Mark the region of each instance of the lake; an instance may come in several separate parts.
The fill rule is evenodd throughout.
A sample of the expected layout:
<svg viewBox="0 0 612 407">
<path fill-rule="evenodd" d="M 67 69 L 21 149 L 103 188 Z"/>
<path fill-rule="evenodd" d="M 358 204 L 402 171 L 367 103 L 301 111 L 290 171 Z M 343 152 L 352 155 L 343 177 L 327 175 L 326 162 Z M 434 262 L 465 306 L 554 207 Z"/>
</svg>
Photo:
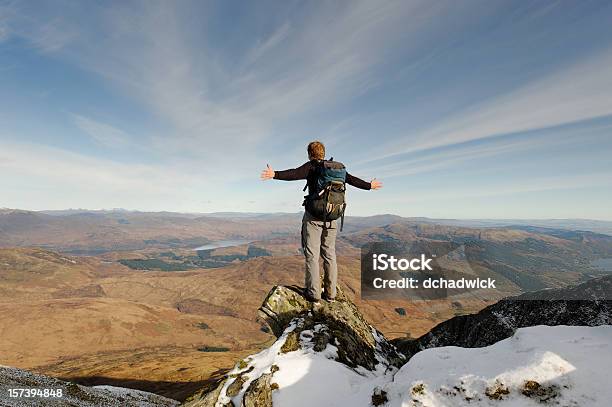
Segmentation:
<svg viewBox="0 0 612 407">
<path fill-rule="evenodd" d="M 203 250 L 210 250 L 218 248 L 227 247 L 237 246 L 250 243 L 250 240 L 238 239 L 240 240 L 223 240 L 214 242 L 195 248 L 196 251 Z"/>
<path fill-rule="evenodd" d="M 602 270 L 607 271 L 611 271 L 612 273 L 612 258 L 604 258 L 602 259 L 598 259 L 591 262 L 592 265 Z"/>
</svg>

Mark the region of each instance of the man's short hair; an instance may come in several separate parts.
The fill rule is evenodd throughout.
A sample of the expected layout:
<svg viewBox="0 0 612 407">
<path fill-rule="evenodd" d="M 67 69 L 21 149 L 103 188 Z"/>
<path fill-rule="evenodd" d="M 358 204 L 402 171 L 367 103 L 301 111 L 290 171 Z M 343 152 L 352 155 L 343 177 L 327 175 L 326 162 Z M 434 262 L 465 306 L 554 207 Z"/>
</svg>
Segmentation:
<svg viewBox="0 0 612 407">
<path fill-rule="evenodd" d="M 310 143 L 309 143 L 307 148 L 309 159 L 323 160 L 325 156 L 325 149 L 324 144 L 318 141 L 314 141 Z"/>
</svg>

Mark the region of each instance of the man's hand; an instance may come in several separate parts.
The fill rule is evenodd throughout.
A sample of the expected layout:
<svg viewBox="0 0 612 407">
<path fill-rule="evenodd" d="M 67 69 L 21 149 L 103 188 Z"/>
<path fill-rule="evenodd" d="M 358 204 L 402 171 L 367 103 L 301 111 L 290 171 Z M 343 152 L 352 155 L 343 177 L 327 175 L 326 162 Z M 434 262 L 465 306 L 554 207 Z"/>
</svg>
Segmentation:
<svg viewBox="0 0 612 407">
<path fill-rule="evenodd" d="M 376 190 L 382 188 L 383 185 L 381 181 L 379 181 L 375 178 L 371 180 L 370 185 L 372 190 Z"/>
<path fill-rule="evenodd" d="M 272 167 L 268 164 L 267 165 L 267 166 L 262 172 L 260 176 L 261 180 L 267 180 L 272 179 L 274 178 L 275 172 Z"/>
</svg>

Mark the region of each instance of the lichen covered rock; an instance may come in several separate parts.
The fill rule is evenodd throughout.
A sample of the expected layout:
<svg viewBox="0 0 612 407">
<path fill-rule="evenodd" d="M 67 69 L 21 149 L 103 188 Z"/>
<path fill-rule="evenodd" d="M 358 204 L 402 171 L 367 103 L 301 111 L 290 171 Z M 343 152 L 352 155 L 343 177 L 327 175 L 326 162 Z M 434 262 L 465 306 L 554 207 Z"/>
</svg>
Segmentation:
<svg viewBox="0 0 612 407">
<path fill-rule="evenodd" d="M 370 325 L 356 307 L 344 294 L 339 288 L 335 302 L 322 301 L 318 304 L 313 304 L 305 299 L 300 289 L 296 287 L 276 286 L 270 292 L 260 308 L 260 315 L 268 324 L 274 334 L 278 337 L 283 333 L 289 323 L 296 318 L 301 318 L 302 322 L 294 334 L 307 330 L 311 330 L 318 325 L 324 325 L 326 329 L 317 331 L 314 336 L 316 349 L 322 350 L 328 344 L 332 344 L 338 348 L 339 361 L 353 368 L 360 366 L 373 371 L 382 359 L 386 360 L 390 366 L 400 367 L 404 362 L 404 357 L 385 339 L 383 335 Z"/>
<path fill-rule="evenodd" d="M 336 301 L 313 304 L 305 299 L 300 288 L 294 287 L 276 286 L 267 295 L 260 309 L 260 316 L 264 319 L 278 339 L 271 347 L 238 363 L 216 386 L 202 392 L 201 396 L 190 401 L 189 407 L 235 406 L 250 407 L 272 407 L 273 393 L 279 389 L 279 385 L 273 380 L 279 369 L 275 361 L 293 357 L 293 352 L 300 352 L 304 355 L 312 355 L 343 364 L 361 376 L 369 371 L 371 375 L 393 373 L 404 363 L 404 356 L 395 349 L 380 332 L 368 324 L 355 305 L 339 290 Z"/>
<path fill-rule="evenodd" d="M 272 390 L 271 382 L 272 374 L 264 374 L 252 382 L 251 383 L 245 392 L 242 402 L 242 407 L 272 407 Z"/>
</svg>

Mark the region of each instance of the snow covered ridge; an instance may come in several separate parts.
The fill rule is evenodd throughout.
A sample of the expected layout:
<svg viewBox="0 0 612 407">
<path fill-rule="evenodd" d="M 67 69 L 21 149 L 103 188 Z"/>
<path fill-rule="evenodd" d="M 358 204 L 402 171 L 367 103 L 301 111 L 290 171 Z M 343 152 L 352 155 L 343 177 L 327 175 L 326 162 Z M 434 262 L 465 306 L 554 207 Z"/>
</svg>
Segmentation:
<svg viewBox="0 0 612 407">
<path fill-rule="evenodd" d="M 21 407 L 55 406 L 90 407 L 170 407 L 180 405 L 178 401 L 142 391 L 110 386 L 100 386 L 88 387 L 41 375 L 34 374 L 24 370 L 0 365 L 0 406 Z M 32 395 L 31 397 L 27 395 L 34 392 L 16 392 L 12 398 L 9 389 L 41 389 L 52 389 L 55 396 Z"/>
<path fill-rule="evenodd" d="M 510 336 L 519 328 L 541 325 L 596 326 L 612 324 L 612 301 L 608 300 L 611 296 L 612 288 L 612 275 L 590 280 L 578 285 L 560 289 L 543 290 L 505 299 L 487 307 L 476 314 L 457 316 L 441 323 L 419 339 L 396 339 L 391 342 L 408 357 L 424 349 L 445 346 L 481 347 L 493 344 Z"/>
<path fill-rule="evenodd" d="M 612 381 L 607 373 L 608 363 L 612 358 L 612 326 L 545 326 L 539 326 L 517 329 L 512 325 L 517 321 L 490 312 L 511 333 L 501 332 L 506 339 L 493 342 L 490 346 L 470 349 L 451 346 L 435 348 L 404 356 L 377 331 L 365 321 L 353 303 L 340 293 L 338 301 L 314 306 L 306 301 L 297 287 L 274 287 L 265 299 L 260 312 L 278 338 L 272 346 L 239 362 L 222 380 L 188 399 L 185 405 L 190 407 L 355 406 L 437 407 L 448 406 L 534 406 L 538 405 L 581 406 L 609 406 L 612 395 Z M 550 301 L 520 301 L 540 309 L 540 320 L 555 316 L 551 323 L 565 319 L 576 325 L 580 322 L 579 310 L 588 325 L 609 321 L 609 315 L 602 317 L 598 301 L 582 301 L 582 308 L 573 308 Z M 462 340 L 460 333 L 446 327 L 440 341 Z M 551 303 L 555 311 L 544 312 Z M 451 328 L 471 327 L 460 324 Z M 464 336 L 470 336 L 470 331 L 463 331 Z"/>
<path fill-rule="evenodd" d="M 377 356 L 378 362 L 373 372 L 361 366 L 350 368 L 339 361 L 339 347 L 331 343 L 325 343 L 320 339 L 329 333 L 329 328 L 322 324 L 317 324 L 306 330 L 307 319 L 296 319 L 271 347 L 242 361 L 230 372 L 229 377 L 220 390 L 217 403 L 223 406 L 261 406 L 272 405 L 272 398 L 275 405 L 295 405 L 296 396 L 309 405 L 330 405 L 334 397 L 342 396 L 338 401 L 358 390 L 355 385 L 360 384 L 362 391 L 357 398 L 367 400 L 370 396 L 370 385 L 375 382 L 381 384 L 388 380 L 398 369 L 390 365 L 378 348 Z M 281 392 L 280 389 L 292 388 L 291 392 Z M 354 393 L 348 401 L 356 397 Z M 274 390 L 280 390 L 274 395 Z"/>
<path fill-rule="evenodd" d="M 418 353 L 394 375 L 393 380 L 382 388 L 388 401 L 386 406 L 524 406 L 551 405 L 560 406 L 609 407 L 612 399 L 612 380 L 609 373 L 609 363 L 612 359 L 612 325 L 594 327 L 540 326 L 518 329 L 513 336 L 488 347 L 471 349 L 455 347 L 432 348 Z"/>
<path fill-rule="evenodd" d="M 363 369 L 351 369 L 335 360 L 338 349 L 329 344 L 320 352 L 316 352 L 306 331 L 302 331 L 300 343 L 306 345 L 295 350 L 284 351 L 289 334 L 297 327 L 292 325 L 271 347 L 240 362 L 217 389 L 203 398 L 190 402 L 188 406 L 305 407 L 357 406 L 420 407 L 498 406 L 540 406 L 544 405 L 609 407 L 612 396 L 612 388 L 607 365 L 612 358 L 612 326 L 589 327 L 545 326 L 521 328 L 511 337 L 488 347 L 471 349 L 455 347 L 429 349 L 417 354 L 400 369 L 384 369 L 384 363 L 374 372 Z"/>
</svg>

